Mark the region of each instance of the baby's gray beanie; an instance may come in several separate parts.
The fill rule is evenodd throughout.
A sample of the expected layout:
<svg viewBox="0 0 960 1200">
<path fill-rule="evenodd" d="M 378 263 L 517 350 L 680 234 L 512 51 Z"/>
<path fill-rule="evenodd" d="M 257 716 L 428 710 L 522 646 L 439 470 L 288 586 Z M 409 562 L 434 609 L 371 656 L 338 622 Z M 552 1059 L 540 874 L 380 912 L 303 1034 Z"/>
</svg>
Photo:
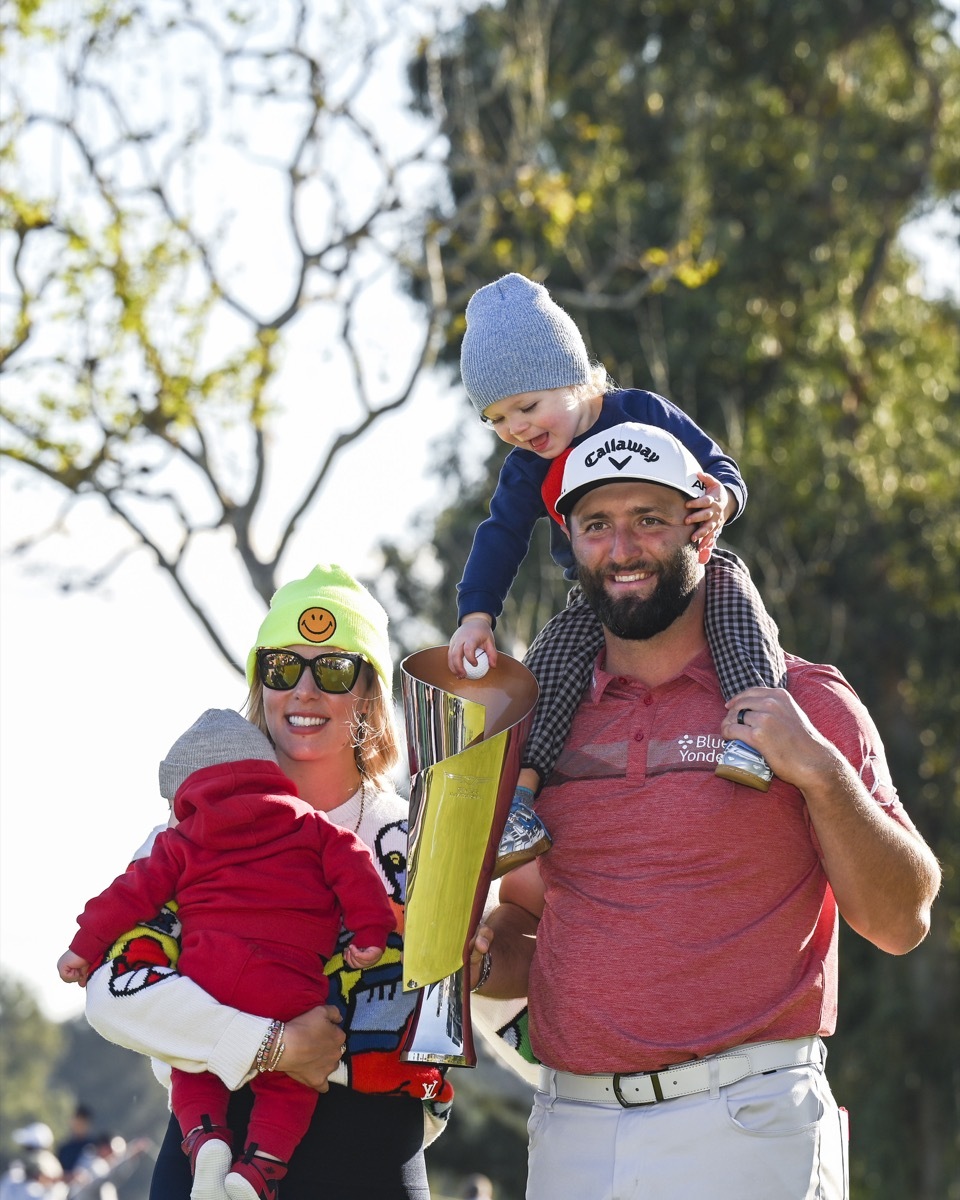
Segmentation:
<svg viewBox="0 0 960 1200">
<path fill-rule="evenodd" d="M 466 327 L 461 350 L 461 376 L 469 398 L 481 415 L 486 407 L 508 396 L 586 383 L 590 379 L 591 365 L 583 338 L 570 316 L 552 300 L 546 288 L 517 273 L 511 273 L 475 292 L 466 308 Z"/>
<path fill-rule="evenodd" d="M 208 709 L 204 712 L 191 727 L 176 740 L 159 766 L 159 785 L 161 795 L 171 803 L 177 791 L 189 775 L 202 768 L 223 763 L 251 759 L 277 762 L 276 754 L 269 740 L 260 729 L 233 710 Z"/>
</svg>

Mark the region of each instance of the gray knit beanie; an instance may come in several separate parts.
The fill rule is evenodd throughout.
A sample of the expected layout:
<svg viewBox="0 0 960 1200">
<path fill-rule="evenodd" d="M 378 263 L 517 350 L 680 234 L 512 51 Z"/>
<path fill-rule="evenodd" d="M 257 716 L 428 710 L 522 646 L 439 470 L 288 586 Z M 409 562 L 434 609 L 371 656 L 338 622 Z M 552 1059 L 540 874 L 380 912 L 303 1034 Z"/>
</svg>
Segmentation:
<svg viewBox="0 0 960 1200">
<path fill-rule="evenodd" d="M 552 300 L 546 288 L 515 272 L 475 291 L 466 308 L 466 327 L 461 350 L 461 376 L 469 398 L 481 415 L 486 407 L 508 396 L 587 383 L 590 377 L 591 365 L 583 338 L 570 316 Z"/>
<path fill-rule="evenodd" d="M 233 710 L 208 709 L 204 712 L 191 727 L 176 740 L 159 767 L 159 785 L 161 795 L 171 803 L 177 791 L 191 773 L 205 767 L 230 762 L 251 759 L 277 762 L 276 754 L 270 742 L 260 729 Z"/>
</svg>

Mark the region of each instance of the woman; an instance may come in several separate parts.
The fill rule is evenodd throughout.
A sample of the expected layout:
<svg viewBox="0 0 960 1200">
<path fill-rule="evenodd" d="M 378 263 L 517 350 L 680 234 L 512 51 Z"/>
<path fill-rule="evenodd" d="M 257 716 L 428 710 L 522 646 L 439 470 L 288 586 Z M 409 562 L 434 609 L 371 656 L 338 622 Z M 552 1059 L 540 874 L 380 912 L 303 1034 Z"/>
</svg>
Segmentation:
<svg viewBox="0 0 960 1200">
<path fill-rule="evenodd" d="M 281 1186 L 282 1200 L 309 1200 L 330 1194 L 357 1200 L 427 1200 L 429 1195 L 422 1149 L 443 1128 L 453 1091 L 436 1067 L 401 1063 L 399 1053 L 416 996 L 400 988 L 407 835 L 407 802 L 394 791 L 389 777 L 400 756 L 391 696 L 392 673 L 385 612 L 369 593 L 340 567 L 319 565 L 308 576 L 278 589 L 247 658 L 248 718 L 272 740 L 280 766 L 294 782 L 301 797 L 336 824 L 354 831 L 370 848 L 397 913 L 397 927 L 378 966 L 358 973 L 346 969 L 339 950 L 327 965 L 331 1003 L 286 1023 L 278 1062 L 275 1023 L 219 1005 L 173 967 L 178 930 L 175 913 L 167 908 L 151 926 L 138 928 L 115 946 L 104 966 L 92 974 L 87 989 L 87 1019 L 104 1037 L 185 1070 L 210 1070 L 234 1089 L 266 1062 L 320 1091 L 316 1113 Z M 175 1121 L 171 1121 L 154 1173 L 150 1200 L 187 1200 L 191 1193 L 190 1165 Z M 248 1088 L 235 1093 L 229 1118 L 239 1147 L 250 1105 Z M 218 1196 L 195 1196 L 193 1200 L 224 1200 Z"/>
</svg>

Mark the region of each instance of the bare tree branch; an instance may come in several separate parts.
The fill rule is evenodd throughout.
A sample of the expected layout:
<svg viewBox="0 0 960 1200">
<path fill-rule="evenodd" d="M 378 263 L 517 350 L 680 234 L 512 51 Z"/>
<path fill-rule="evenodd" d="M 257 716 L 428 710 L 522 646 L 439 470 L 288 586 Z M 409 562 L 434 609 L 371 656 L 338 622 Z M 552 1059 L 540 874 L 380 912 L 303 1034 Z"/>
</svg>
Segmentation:
<svg viewBox="0 0 960 1200">
<path fill-rule="evenodd" d="M 243 574 L 266 603 L 275 588 L 280 561 L 341 457 L 381 420 L 406 405 L 437 358 L 446 300 L 436 251 L 406 245 L 426 171 L 436 166 L 435 125 L 398 118 L 399 105 L 369 93 L 401 39 L 431 33 L 421 6 L 372 3 L 343 9 L 338 19 L 301 0 L 240 13 L 223 0 L 204 5 L 178 0 L 147 11 L 110 0 L 96 18 L 51 26 L 53 36 L 10 30 L 10 66 L 0 84 L 9 121 L 3 142 L 10 165 L 0 199 L 0 233 L 11 269 L 9 293 L 0 297 L 1 453 L 10 466 L 64 490 L 69 503 L 99 502 L 158 563 L 223 658 L 236 665 L 222 634 L 205 614 L 205 599 L 184 570 L 187 552 L 208 536 L 229 528 Z M 279 392 L 291 356 L 306 333 L 344 376 L 350 399 L 326 425 L 307 480 L 283 479 L 296 495 L 268 537 L 263 523 L 271 465 L 285 436 Z M 368 298 L 382 291 L 401 257 L 407 270 L 425 275 L 425 316 L 407 365 L 376 361 Z M 131 550 L 125 548 L 86 572 L 92 587 Z M 263 212 L 254 242 L 236 232 L 253 205 Z M 260 284 L 249 250 L 278 264 Z M 55 89 L 34 87 L 35 71 L 59 73 Z M 26 535 L 19 546 L 36 548 L 44 537 Z M 218 189 L 228 203 L 210 205 Z"/>
</svg>

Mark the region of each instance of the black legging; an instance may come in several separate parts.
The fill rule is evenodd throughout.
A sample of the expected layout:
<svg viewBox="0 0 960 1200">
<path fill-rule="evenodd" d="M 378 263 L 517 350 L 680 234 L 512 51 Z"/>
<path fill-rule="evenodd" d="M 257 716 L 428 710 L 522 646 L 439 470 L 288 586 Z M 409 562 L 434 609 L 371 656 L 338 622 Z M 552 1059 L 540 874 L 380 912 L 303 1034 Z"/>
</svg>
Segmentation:
<svg viewBox="0 0 960 1200">
<path fill-rule="evenodd" d="M 320 1094 L 311 1126 L 292 1157 L 290 1168 L 279 1188 L 284 1200 L 430 1200 L 422 1146 L 423 1134 L 423 1110 L 421 1102 L 409 1096 L 361 1094 L 333 1084 L 327 1093 Z M 189 1200 L 191 1180 L 188 1158 L 181 1149 L 182 1132 L 172 1117 L 153 1172 L 149 1200 Z M 251 1105 L 251 1091 L 245 1087 L 231 1098 L 229 1118 L 240 1148 Z"/>
</svg>

